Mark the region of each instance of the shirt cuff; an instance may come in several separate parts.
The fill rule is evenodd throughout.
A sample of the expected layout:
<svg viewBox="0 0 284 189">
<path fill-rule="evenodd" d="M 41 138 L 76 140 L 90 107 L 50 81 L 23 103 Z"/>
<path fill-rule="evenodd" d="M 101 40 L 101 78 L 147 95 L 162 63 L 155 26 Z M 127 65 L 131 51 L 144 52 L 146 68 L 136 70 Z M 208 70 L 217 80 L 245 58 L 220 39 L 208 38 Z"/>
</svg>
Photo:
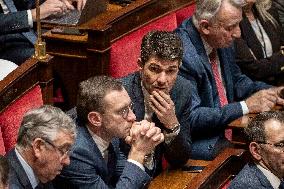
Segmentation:
<svg viewBox="0 0 284 189">
<path fill-rule="evenodd" d="M 127 161 L 136 165 L 141 169 L 144 171 L 145 171 L 145 170 L 144 166 L 140 163 L 136 161 L 131 159 L 127 159 Z"/>
<path fill-rule="evenodd" d="M 31 28 L 33 27 L 33 23 L 31 10 L 27 10 L 28 19 L 28 23 Z"/>
<path fill-rule="evenodd" d="M 245 115 L 249 113 L 249 110 L 245 102 L 246 101 L 242 101 L 240 102 L 242 109 L 243 115 Z"/>
</svg>

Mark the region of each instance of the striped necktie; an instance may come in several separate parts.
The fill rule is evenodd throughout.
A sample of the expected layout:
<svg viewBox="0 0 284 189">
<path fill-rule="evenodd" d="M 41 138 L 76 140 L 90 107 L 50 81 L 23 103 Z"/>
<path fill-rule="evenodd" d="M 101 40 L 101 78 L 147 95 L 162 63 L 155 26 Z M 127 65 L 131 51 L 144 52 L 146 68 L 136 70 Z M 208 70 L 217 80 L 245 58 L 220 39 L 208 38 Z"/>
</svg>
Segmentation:
<svg viewBox="0 0 284 189">
<path fill-rule="evenodd" d="M 219 66 L 217 60 L 217 50 L 215 49 L 214 48 L 210 54 L 209 53 L 209 58 L 211 66 L 213 73 L 218 94 L 221 107 L 226 106 L 224 105 L 228 104 L 227 95 L 226 97 L 225 88 L 222 79 L 221 74 L 219 70 Z M 231 141 L 232 139 L 232 130 L 230 129 L 226 129 L 225 131 L 225 135 L 227 139 Z"/>
</svg>

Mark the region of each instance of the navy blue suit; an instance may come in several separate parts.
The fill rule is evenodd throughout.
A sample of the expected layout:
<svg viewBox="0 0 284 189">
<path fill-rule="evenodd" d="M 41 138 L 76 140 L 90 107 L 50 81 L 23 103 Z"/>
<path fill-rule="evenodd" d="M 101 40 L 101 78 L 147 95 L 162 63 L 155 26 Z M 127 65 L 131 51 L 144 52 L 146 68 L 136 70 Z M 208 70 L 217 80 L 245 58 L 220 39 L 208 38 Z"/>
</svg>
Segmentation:
<svg viewBox="0 0 284 189">
<path fill-rule="evenodd" d="M 135 189 L 142 188 L 149 182 L 150 178 L 148 174 L 140 168 L 132 163 L 129 162 L 124 159 L 119 157 L 119 141 L 115 139 L 112 143 L 115 152 L 109 160 L 110 164 L 107 164 L 103 158 L 98 148 L 91 135 L 86 127 L 81 125 L 79 121 L 77 121 L 77 135 L 73 150 L 70 156 L 71 163 L 63 169 L 61 174 L 55 179 L 54 184 L 56 188 L 61 189 L 63 188 L 66 189 L 70 188 L 75 189 L 104 189 L 108 188 L 131 189 Z M 121 166 L 125 166 L 119 178 L 119 174 Z M 120 162 L 123 161 L 124 165 Z"/>
<path fill-rule="evenodd" d="M 182 77 L 178 76 L 174 86 L 170 92 L 171 98 L 175 105 L 175 110 L 177 118 L 181 126 L 180 132 L 170 144 L 170 145 L 163 143 L 157 146 L 155 152 L 156 168 L 153 173 L 156 174 L 160 173 L 161 169 L 161 158 L 163 153 L 170 165 L 174 167 L 179 167 L 185 164 L 189 158 L 189 156 L 191 149 L 191 141 L 189 129 L 189 117 L 191 101 L 190 91 L 190 83 Z M 131 99 L 134 107 L 134 112 L 136 116 L 137 121 L 143 120 L 145 115 L 145 109 L 143 91 L 142 93 L 141 78 L 139 72 L 137 72 L 121 79 L 121 80 Z M 154 115 L 152 120 L 155 124 L 163 130 L 164 128 L 163 124 L 159 121 L 156 115 Z"/>
<path fill-rule="evenodd" d="M 257 166 L 253 163 L 248 163 L 250 164 L 246 164 L 242 170 L 239 173 L 232 181 L 230 184 L 229 189 L 273 189 L 273 188 L 269 181 L 266 177 Z"/>
<path fill-rule="evenodd" d="M 209 60 L 199 33 L 192 23 L 192 19 L 190 18 L 182 23 L 176 30 L 176 32 L 181 38 L 183 42 L 184 50 L 183 62 L 179 74 L 189 80 L 192 85 L 191 91 L 192 97 L 192 103 L 190 117 L 191 134 L 193 142 L 192 149 L 192 158 L 197 159 L 213 159 L 219 152 L 218 146 L 222 145 L 226 141 L 224 138 L 224 131 L 228 123 L 242 116 L 242 109 L 240 104 L 238 101 L 243 100 L 255 92 L 262 89 L 269 88 L 270 86 L 261 82 L 254 82 L 249 78 L 241 73 L 239 68 L 235 63 L 235 55 L 232 47 L 227 48 L 217 49 L 221 67 L 223 79 L 225 82 L 226 93 L 229 104 L 228 104 L 221 108 L 218 93 Z"/>
<path fill-rule="evenodd" d="M 19 65 L 31 56 L 34 52 L 34 47 L 32 43 L 24 36 L 23 36 L 21 32 L 26 32 L 31 29 L 28 23 L 28 16 L 26 10 L 34 8 L 35 4 L 35 0 L 14 0 L 14 3 L 18 11 L 13 13 L 4 14 L 0 5 L 0 21 L 1 19 L 0 26 L 0 58 L 8 60 L 13 62 Z"/>
<path fill-rule="evenodd" d="M 17 156 L 16 155 L 15 150 L 13 149 L 6 155 L 8 159 L 10 169 L 9 176 L 9 188 L 12 189 L 33 189 L 31 184 L 26 173 L 25 172 Z M 49 182 L 43 185 L 44 189 L 53 189 L 53 186 L 51 182 Z"/>
</svg>

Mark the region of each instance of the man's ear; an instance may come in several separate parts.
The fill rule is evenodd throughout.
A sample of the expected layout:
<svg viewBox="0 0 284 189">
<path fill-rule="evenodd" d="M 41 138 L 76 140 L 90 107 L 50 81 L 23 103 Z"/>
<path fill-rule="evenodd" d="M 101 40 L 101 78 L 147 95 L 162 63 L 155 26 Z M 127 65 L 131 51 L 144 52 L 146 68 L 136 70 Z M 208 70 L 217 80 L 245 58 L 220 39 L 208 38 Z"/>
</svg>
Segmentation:
<svg viewBox="0 0 284 189">
<path fill-rule="evenodd" d="M 40 158 L 40 156 L 44 153 L 42 153 L 43 151 L 44 143 L 42 139 L 40 138 L 35 138 L 33 142 L 32 143 L 32 147 L 34 154 L 36 158 Z"/>
<path fill-rule="evenodd" d="M 260 161 L 262 158 L 260 151 L 260 147 L 258 143 L 254 142 L 252 142 L 249 144 L 249 148 L 251 155 L 252 153 L 253 158 L 257 160 L 258 161 Z"/>
<path fill-rule="evenodd" d="M 204 34 L 204 35 L 208 35 L 210 32 L 209 28 L 210 26 L 209 22 L 207 21 L 209 20 L 202 20 L 200 21 L 199 22 L 199 28 L 200 32 Z"/>
<path fill-rule="evenodd" d="M 143 68 L 144 66 L 142 63 L 141 58 L 138 58 L 137 62 L 139 67 L 140 72 Z"/>
<path fill-rule="evenodd" d="M 98 112 L 89 112 L 88 117 L 88 121 L 93 125 L 97 127 L 100 127 L 102 124 L 102 117 L 100 113 Z"/>
</svg>

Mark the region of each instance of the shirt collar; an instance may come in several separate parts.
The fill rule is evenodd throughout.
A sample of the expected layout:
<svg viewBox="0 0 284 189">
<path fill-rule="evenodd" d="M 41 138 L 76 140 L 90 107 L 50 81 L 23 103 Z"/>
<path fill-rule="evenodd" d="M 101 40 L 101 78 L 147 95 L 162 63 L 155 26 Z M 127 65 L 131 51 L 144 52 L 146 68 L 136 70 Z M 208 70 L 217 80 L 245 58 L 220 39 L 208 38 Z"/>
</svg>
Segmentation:
<svg viewBox="0 0 284 189">
<path fill-rule="evenodd" d="M 39 184 L 39 180 L 38 179 L 34 173 L 33 169 L 30 166 L 24 159 L 15 147 L 15 152 L 18 159 L 19 159 L 20 163 L 22 166 L 31 184 L 33 189 L 35 189 L 35 187 Z"/>
<path fill-rule="evenodd" d="M 205 39 L 201 36 L 202 41 L 204 45 L 205 50 L 208 57 L 210 56 L 208 55 L 212 52 L 213 48 L 205 41 Z"/>
<path fill-rule="evenodd" d="M 103 157 L 106 157 L 107 149 L 110 143 L 104 140 L 89 129 L 88 125 L 87 128 L 92 137 L 92 138 L 96 144 L 100 151 Z"/>
<path fill-rule="evenodd" d="M 266 169 L 259 164 L 256 164 L 257 166 L 266 177 L 267 178 L 274 189 L 278 189 L 280 185 L 281 181 L 279 178 L 270 171 L 267 169 Z"/>
<path fill-rule="evenodd" d="M 154 111 L 152 109 L 149 104 L 150 100 L 149 99 L 150 95 L 149 93 L 144 86 L 141 80 L 142 91 L 144 96 L 145 115 L 144 118 L 145 119 L 149 121 L 151 121 Z"/>
</svg>

